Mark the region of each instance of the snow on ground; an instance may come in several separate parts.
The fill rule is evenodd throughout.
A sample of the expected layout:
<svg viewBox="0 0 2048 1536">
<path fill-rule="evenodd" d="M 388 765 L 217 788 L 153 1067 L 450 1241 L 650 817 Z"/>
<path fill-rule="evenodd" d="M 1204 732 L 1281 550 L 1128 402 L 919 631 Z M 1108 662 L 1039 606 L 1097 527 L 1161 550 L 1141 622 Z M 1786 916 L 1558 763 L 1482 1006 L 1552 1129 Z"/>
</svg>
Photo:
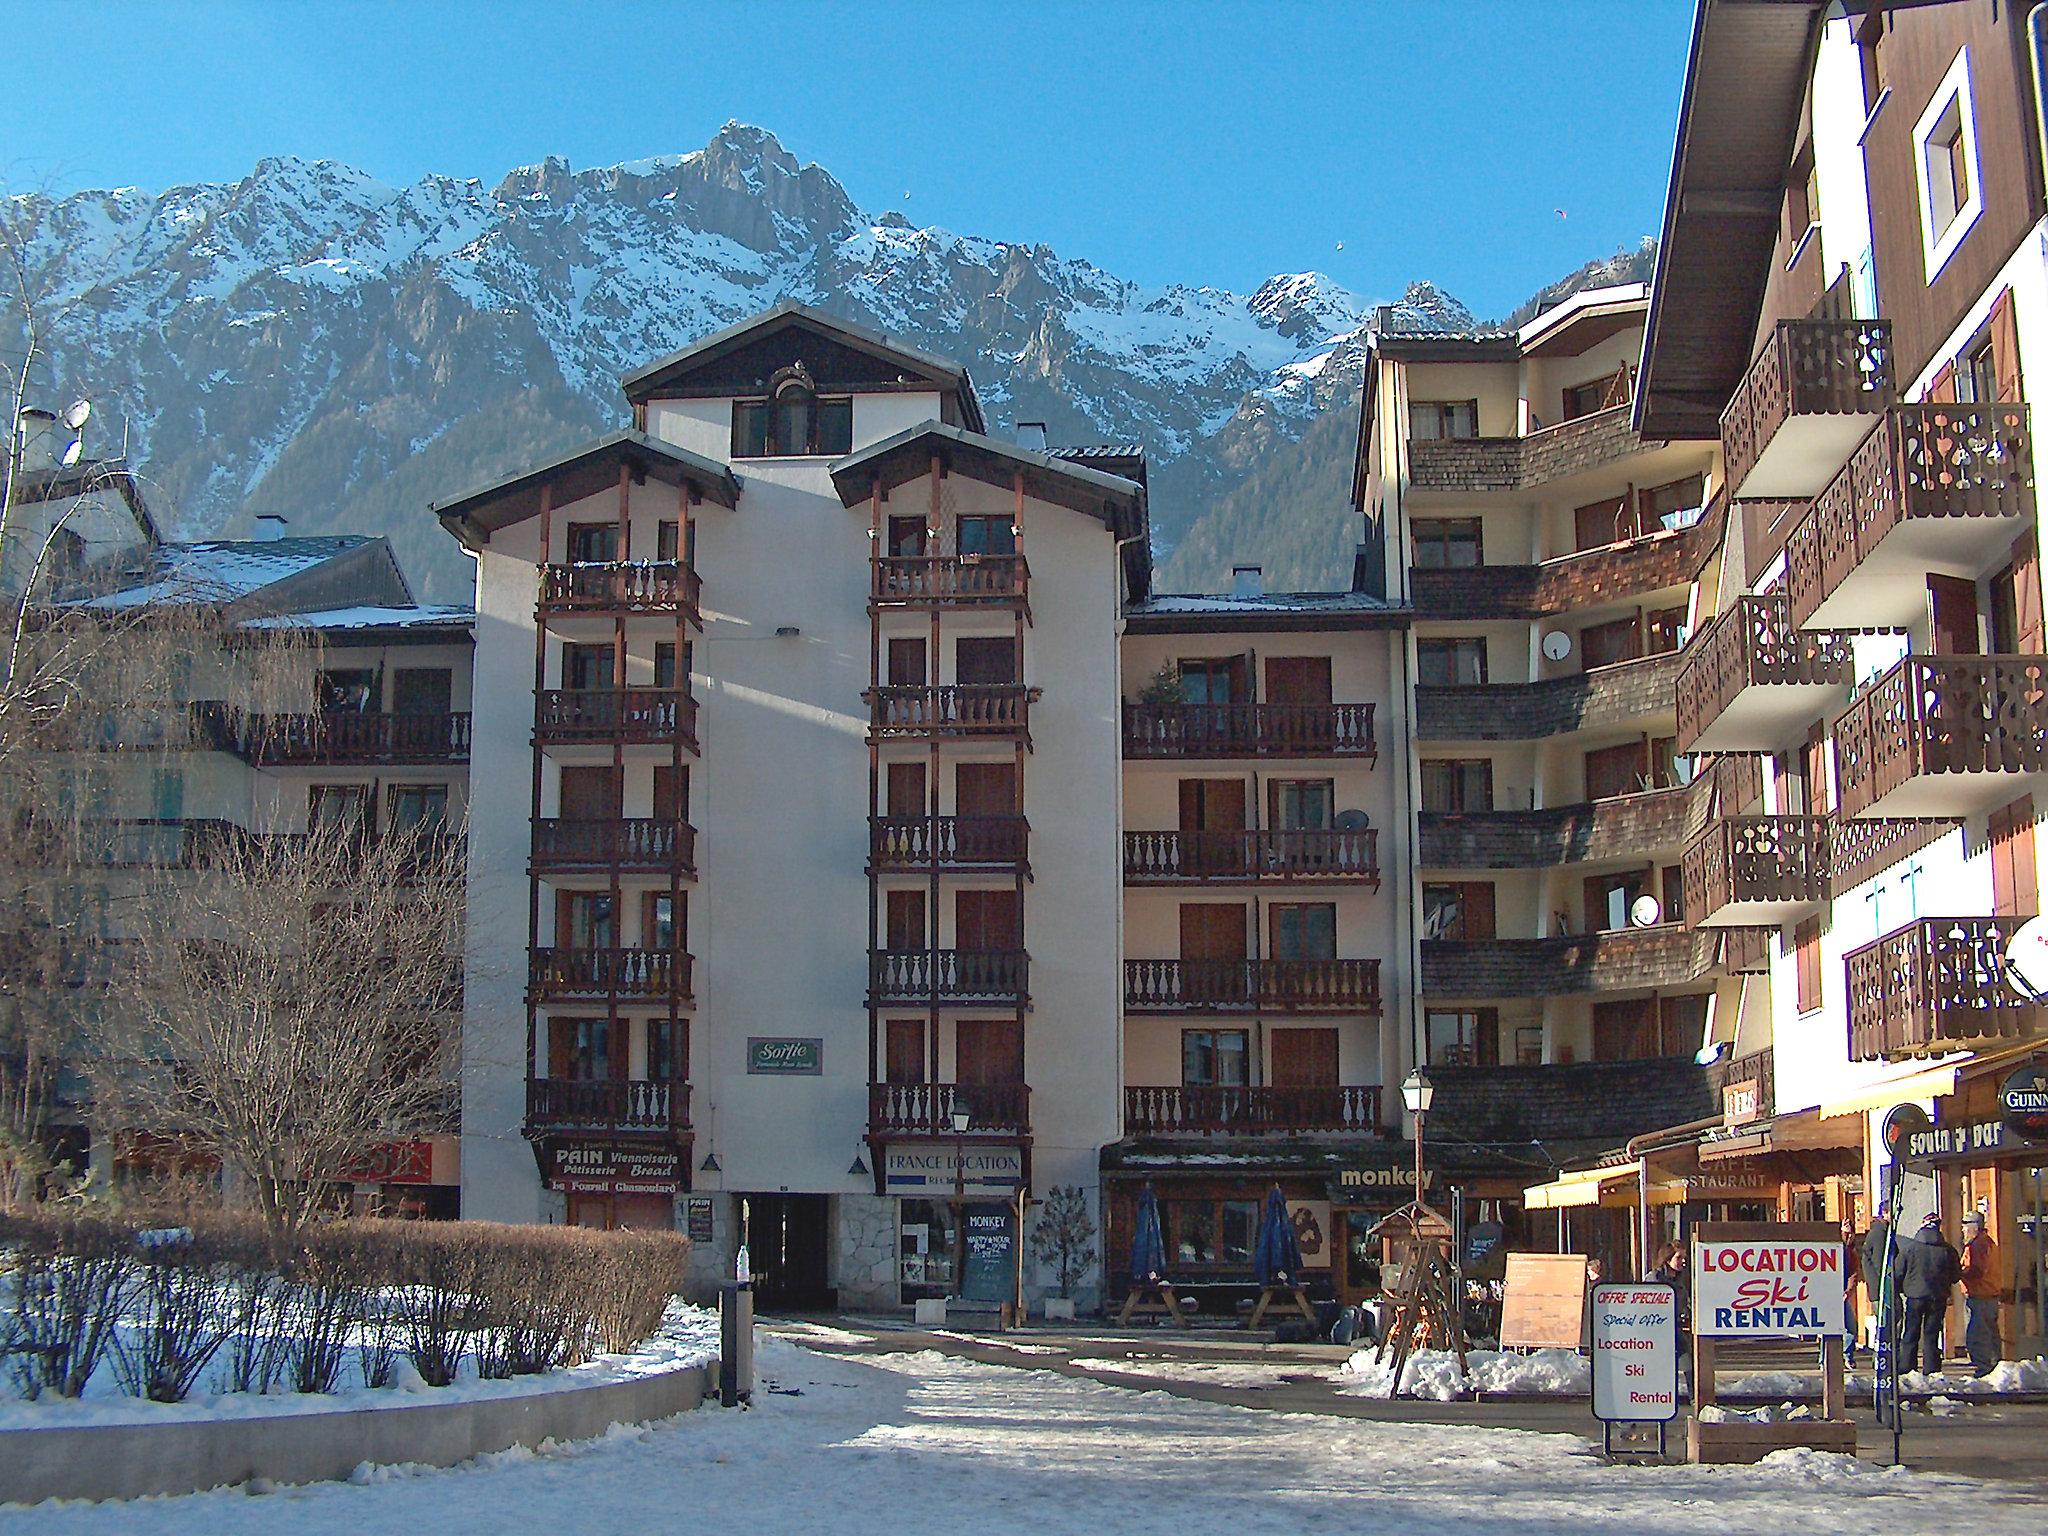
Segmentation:
<svg viewBox="0 0 2048 1536">
<path fill-rule="evenodd" d="M 1975 1396 L 2019 1392 L 2048 1392 L 2048 1357 L 2037 1357 L 2021 1361 L 2002 1361 L 1986 1376 L 1979 1378 L 1968 1374 L 1907 1372 L 1900 1377 L 1901 1389 L 1908 1392 L 1937 1392 L 1942 1394 Z"/>
<path fill-rule="evenodd" d="M 1731 1531 L 1873 1529 L 1897 1536 L 1969 1523 L 1972 1536 L 2039 1536 L 2039 1506 L 1999 1487 L 1883 1470 L 1820 1452 L 1779 1452 L 1758 1468 L 1609 1467 L 1578 1437 L 1258 1412 L 930 1354 L 828 1357 L 765 1338 L 759 1357 L 764 1379 L 752 1413 L 705 1410 L 578 1444 L 499 1454 L 451 1471 L 365 1468 L 346 1483 L 278 1491 L 262 1497 L 223 1492 L 125 1505 L 70 1505 L 0 1511 L 7 1536 L 271 1536 L 329 1536 L 462 1530 L 639 1535 L 688 1525 L 745 1531 L 904 1536 L 1103 1536 L 1292 1536 L 1309 1529 L 1408 1536 L 1466 1536 L 1480 1528 L 1528 1536 L 1696 1536 L 1705 1524 Z"/>
<path fill-rule="evenodd" d="M 1586 1359 L 1571 1350 L 1547 1349 L 1524 1354 L 1468 1349 L 1465 1372 L 1461 1374 L 1456 1356 L 1448 1351 L 1416 1351 L 1403 1369 L 1402 1389 L 1418 1398 L 1448 1402 L 1467 1389 L 1490 1394 L 1530 1394 L 1572 1396 L 1590 1396 L 1590 1367 Z M 1375 1348 L 1359 1349 L 1334 1374 L 1345 1394 L 1388 1398 L 1392 1379 L 1392 1358 L 1375 1361 Z"/>
<path fill-rule="evenodd" d="M 1071 1364 L 1085 1370 L 1119 1373 L 1175 1382 L 1258 1388 L 1280 1386 L 1284 1375 L 1312 1374 L 1312 1368 L 1289 1362 L 1214 1361 L 1162 1356 L 1142 1356 L 1122 1357 L 1084 1357 L 1072 1359 Z"/>
</svg>

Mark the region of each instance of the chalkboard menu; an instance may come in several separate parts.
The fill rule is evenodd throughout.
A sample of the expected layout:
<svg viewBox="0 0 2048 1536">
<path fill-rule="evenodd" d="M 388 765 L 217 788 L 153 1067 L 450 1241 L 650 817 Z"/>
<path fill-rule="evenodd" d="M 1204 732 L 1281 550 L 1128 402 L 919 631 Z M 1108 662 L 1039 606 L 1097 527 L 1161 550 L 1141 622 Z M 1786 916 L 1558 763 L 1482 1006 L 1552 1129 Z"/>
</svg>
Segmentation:
<svg viewBox="0 0 2048 1536">
<path fill-rule="evenodd" d="M 965 1259 L 961 1293 L 965 1299 L 986 1302 L 1001 1302 L 1013 1299 L 1015 1258 L 1012 1208 L 1003 1204 L 969 1204 L 965 1210 Z"/>
</svg>

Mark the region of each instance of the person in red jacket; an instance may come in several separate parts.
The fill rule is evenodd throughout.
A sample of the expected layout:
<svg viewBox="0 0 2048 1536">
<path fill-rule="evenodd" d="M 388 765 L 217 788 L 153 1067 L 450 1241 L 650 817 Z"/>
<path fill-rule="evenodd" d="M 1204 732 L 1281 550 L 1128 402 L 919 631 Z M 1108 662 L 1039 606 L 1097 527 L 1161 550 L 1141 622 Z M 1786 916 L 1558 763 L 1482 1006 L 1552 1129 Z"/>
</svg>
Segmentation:
<svg viewBox="0 0 2048 1536">
<path fill-rule="evenodd" d="M 1971 1209 L 1962 1218 L 1963 1247 L 1961 1255 L 1960 1278 L 1965 1295 L 1966 1317 L 1965 1346 L 1976 1376 L 1984 1377 L 1997 1365 L 2000 1355 L 1998 1255 L 1996 1245 L 1987 1234 L 1984 1214 Z"/>
</svg>

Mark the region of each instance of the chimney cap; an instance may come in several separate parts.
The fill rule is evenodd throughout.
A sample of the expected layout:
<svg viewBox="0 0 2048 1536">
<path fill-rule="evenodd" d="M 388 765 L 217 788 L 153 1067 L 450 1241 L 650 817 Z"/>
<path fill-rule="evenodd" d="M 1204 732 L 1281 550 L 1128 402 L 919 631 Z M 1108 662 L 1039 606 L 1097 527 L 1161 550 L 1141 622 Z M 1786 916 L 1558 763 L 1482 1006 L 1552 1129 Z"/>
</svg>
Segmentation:
<svg viewBox="0 0 2048 1536">
<path fill-rule="evenodd" d="M 1256 598 L 1264 596 L 1262 566 L 1257 564 L 1242 564 L 1233 567 L 1233 596 L 1240 598 Z"/>
<path fill-rule="evenodd" d="M 253 520 L 256 540 L 266 542 L 278 541 L 285 537 L 288 520 L 281 514 L 257 514 Z"/>
<path fill-rule="evenodd" d="M 1019 446 L 1034 451 L 1043 452 L 1047 450 L 1049 441 L 1046 423 L 1038 421 L 1019 421 L 1016 427 L 1016 440 Z"/>
</svg>

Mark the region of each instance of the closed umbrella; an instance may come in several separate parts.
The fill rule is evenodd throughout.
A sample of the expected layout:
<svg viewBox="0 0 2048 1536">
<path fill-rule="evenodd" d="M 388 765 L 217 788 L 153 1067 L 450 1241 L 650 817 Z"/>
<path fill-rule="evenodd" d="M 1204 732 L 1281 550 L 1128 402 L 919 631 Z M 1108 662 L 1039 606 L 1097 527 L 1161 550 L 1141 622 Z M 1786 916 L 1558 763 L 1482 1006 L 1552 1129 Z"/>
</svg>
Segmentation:
<svg viewBox="0 0 2048 1536">
<path fill-rule="evenodd" d="M 1303 1259 L 1283 1193 L 1277 1183 L 1271 1187 L 1265 1203 L 1254 1253 L 1255 1274 L 1261 1287 L 1299 1285 Z"/>
<path fill-rule="evenodd" d="M 1136 1203 L 1131 1261 L 1131 1278 L 1140 1285 L 1156 1285 L 1164 1278 L 1165 1258 L 1163 1234 L 1156 1196 L 1149 1184 L 1142 1188 Z"/>
</svg>

